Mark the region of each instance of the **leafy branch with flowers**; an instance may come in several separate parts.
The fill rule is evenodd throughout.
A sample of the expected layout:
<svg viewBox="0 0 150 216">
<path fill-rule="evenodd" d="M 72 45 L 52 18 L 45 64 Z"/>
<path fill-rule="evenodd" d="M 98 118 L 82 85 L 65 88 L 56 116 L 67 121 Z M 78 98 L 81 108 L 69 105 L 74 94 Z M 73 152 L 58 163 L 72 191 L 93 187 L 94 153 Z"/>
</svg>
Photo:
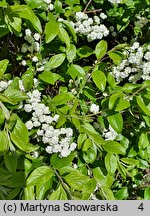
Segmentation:
<svg viewBox="0 0 150 216">
<path fill-rule="evenodd" d="M 98 0 L 18 0 L 14 1 L 2 0 L 0 4 L 0 131 L 0 199 L 41 200 L 114 200 L 146 200 L 150 199 L 150 77 L 150 40 L 149 36 L 150 30 L 149 0 Z"/>
</svg>

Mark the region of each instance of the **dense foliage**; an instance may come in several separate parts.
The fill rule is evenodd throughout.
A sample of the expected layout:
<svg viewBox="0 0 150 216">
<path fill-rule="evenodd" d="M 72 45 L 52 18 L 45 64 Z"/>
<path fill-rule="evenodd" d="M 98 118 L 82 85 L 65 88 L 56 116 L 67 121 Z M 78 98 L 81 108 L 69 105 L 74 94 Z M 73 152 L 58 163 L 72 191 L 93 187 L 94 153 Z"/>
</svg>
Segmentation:
<svg viewBox="0 0 150 216">
<path fill-rule="evenodd" d="M 0 7 L 0 148 L 0 199 L 35 199 L 40 200 L 45 199 L 56 200 L 79 199 L 83 200 L 96 199 L 118 200 L 137 199 L 150 199 L 150 171 L 149 167 L 150 157 L 150 4 L 149 0 L 34 0 L 0 0 Z"/>
</svg>

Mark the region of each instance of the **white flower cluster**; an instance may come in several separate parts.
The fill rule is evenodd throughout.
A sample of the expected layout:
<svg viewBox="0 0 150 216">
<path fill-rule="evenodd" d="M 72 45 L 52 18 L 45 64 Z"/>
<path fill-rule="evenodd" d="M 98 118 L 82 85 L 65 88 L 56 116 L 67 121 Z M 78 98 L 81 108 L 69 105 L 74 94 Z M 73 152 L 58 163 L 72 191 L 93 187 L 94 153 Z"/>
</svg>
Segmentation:
<svg viewBox="0 0 150 216">
<path fill-rule="evenodd" d="M 24 108 L 25 112 L 30 113 L 32 112 L 32 116 L 30 120 L 26 122 L 26 126 L 29 131 L 33 128 L 37 128 L 37 136 L 36 134 L 37 141 L 41 141 L 45 144 L 47 145 L 45 149 L 47 153 L 51 154 L 54 153 L 59 153 L 60 157 L 66 157 L 77 147 L 76 143 L 72 142 L 73 130 L 70 128 L 65 128 L 55 129 L 54 126 L 57 121 L 59 117 L 57 114 L 52 117 L 50 114 L 49 107 L 45 106 L 41 101 L 41 94 L 38 90 L 34 90 L 31 92 L 26 93 L 29 97 L 29 98 L 24 106 Z"/>
<path fill-rule="evenodd" d="M 134 22 L 135 26 L 140 27 L 138 28 L 142 28 L 150 21 L 148 19 L 137 14 L 136 16 L 137 20 L 137 21 Z"/>
<path fill-rule="evenodd" d="M 115 140 L 115 139 L 118 134 L 111 126 L 110 124 L 108 129 L 109 130 L 107 130 L 103 132 L 103 136 L 105 139 L 106 140 Z"/>
<path fill-rule="evenodd" d="M 35 51 L 35 52 L 39 52 L 40 48 L 40 44 L 39 42 L 41 38 L 40 34 L 36 33 L 33 35 L 32 36 L 32 31 L 31 33 L 30 29 L 26 29 L 25 32 L 25 34 L 24 39 L 29 43 L 25 43 L 22 45 L 21 52 L 26 53 L 28 50 L 31 54 L 32 53 Z"/>
<path fill-rule="evenodd" d="M 127 58 L 123 59 L 120 65 L 116 66 L 113 67 L 112 72 L 111 72 L 116 79 L 117 82 L 123 81 L 123 79 L 128 78 L 129 82 L 135 83 L 141 79 L 146 80 L 150 80 L 150 44 L 145 50 L 138 42 L 134 42 L 133 44 L 127 52 L 124 53 L 127 54 Z"/>
<path fill-rule="evenodd" d="M 105 18 L 106 20 L 107 16 L 103 13 L 101 13 L 99 17 L 97 16 L 92 17 L 94 18 L 89 18 L 88 15 L 82 12 L 76 12 L 75 18 L 76 20 L 75 24 L 74 22 L 73 24 L 76 32 L 82 35 L 88 36 L 87 37 L 88 42 L 90 42 L 96 39 L 101 39 L 109 34 L 109 31 L 106 26 L 102 23 Z"/>
<path fill-rule="evenodd" d="M 117 4 L 122 3 L 122 0 L 107 0 L 112 4 Z"/>
<path fill-rule="evenodd" d="M 47 10 L 48 10 L 52 11 L 54 8 L 54 6 L 51 2 L 51 0 L 42 0 L 48 5 Z"/>
<path fill-rule="evenodd" d="M 92 104 L 90 108 L 90 112 L 95 114 L 99 112 L 99 106 L 95 104 Z"/>
</svg>

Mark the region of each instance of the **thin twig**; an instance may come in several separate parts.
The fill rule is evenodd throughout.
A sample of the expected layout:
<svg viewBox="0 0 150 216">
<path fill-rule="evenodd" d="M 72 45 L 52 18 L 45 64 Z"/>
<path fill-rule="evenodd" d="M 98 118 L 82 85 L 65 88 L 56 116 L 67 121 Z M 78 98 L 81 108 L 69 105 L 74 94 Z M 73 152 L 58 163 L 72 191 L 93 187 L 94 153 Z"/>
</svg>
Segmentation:
<svg viewBox="0 0 150 216">
<path fill-rule="evenodd" d="M 96 10 L 86 11 L 84 12 L 85 14 L 94 13 L 102 11 L 102 9 L 94 9 Z"/>
<path fill-rule="evenodd" d="M 91 4 L 92 0 L 89 0 L 89 1 L 86 6 L 83 12 L 85 13 L 90 4 Z"/>
</svg>

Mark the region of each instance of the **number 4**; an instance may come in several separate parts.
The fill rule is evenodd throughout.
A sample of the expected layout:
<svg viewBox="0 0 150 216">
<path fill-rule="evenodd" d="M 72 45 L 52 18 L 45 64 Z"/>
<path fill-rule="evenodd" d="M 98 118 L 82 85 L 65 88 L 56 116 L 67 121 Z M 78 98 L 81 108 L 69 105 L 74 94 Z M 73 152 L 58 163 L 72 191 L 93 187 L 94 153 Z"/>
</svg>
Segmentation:
<svg viewBox="0 0 150 216">
<path fill-rule="evenodd" d="M 139 210 L 143 211 L 144 209 L 143 203 L 141 203 L 138 208 Z"/>
</svg>

